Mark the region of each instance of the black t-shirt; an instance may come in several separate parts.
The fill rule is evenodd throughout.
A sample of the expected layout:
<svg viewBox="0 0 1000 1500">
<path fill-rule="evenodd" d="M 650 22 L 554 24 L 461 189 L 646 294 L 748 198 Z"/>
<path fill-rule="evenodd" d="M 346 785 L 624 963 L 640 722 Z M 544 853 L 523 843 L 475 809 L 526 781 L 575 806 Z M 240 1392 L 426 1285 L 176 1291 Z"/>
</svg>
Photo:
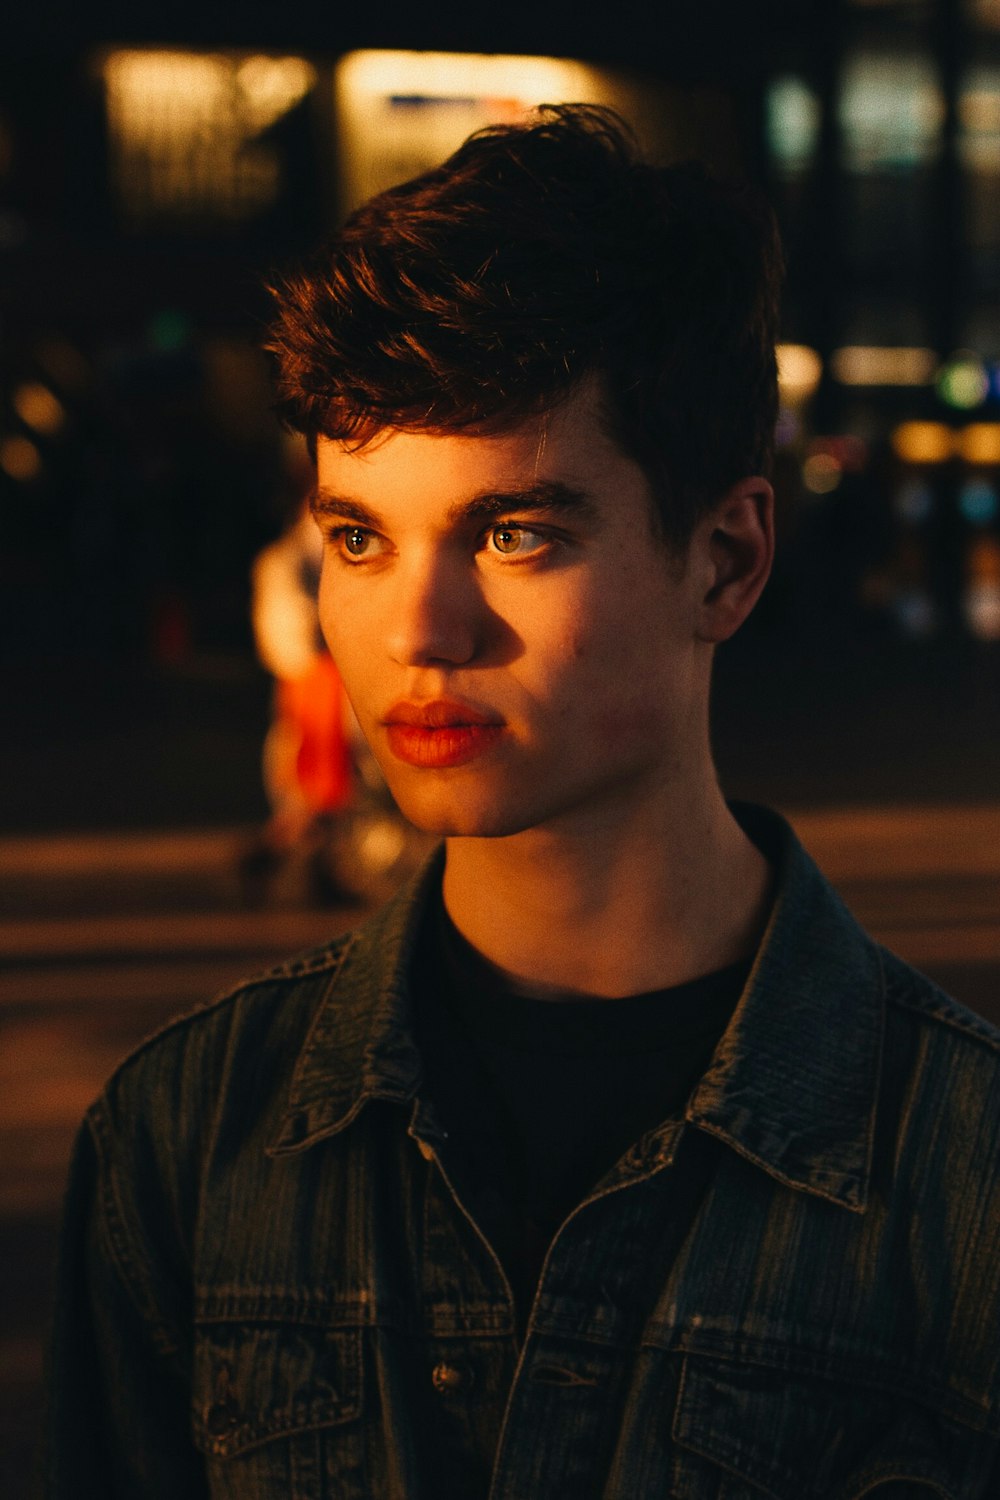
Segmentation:
<svg viewBox="0 0 1000 1500">
<path fill-rule="evenodd" d="M 750 960 L 669 989 L 613 1000 L 537 999 L 517 991 L 456 931 L 439 896 L 424 920 L 412 970 L 418 1035 L 425 1067 L 427 1092 L 449 1137 L 448 1163 L 460 1195 L 495 1249 L 510 1281 L 522 1323 L 526 1318 L 549 1243 L 564 1218 L 641 1135 L 670 1117 L 680 1114 L 728 1022 L 749 973 Z"/>
</svg>

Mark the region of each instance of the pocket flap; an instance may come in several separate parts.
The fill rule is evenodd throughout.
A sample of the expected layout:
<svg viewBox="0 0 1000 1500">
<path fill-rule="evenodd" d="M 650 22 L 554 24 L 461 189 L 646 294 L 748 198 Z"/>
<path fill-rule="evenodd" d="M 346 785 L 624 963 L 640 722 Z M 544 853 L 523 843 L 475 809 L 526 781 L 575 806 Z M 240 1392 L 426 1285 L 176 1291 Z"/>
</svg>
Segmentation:
<svg viewBox="0 0 1000 1500">
<path fill-rule="evenodd" d="M 193 1429 L 196 1442 L 206 1454 L 228 1458 L 274 1438 L 351 1421 L 361 1413 L 361 1330 L 326 1330 L 315 1326 L 238 1324 L 201 1325 L 196 1332 L 193 1380 Z"/>
<path fill-rule="evenodd" d="M 929 1499 L 958 1500 L 981 1491 L 992 1445 L 984 1436 L 903 1395 L 849 1381 L 762 1365 L 689 1355 L 685 1359 L 672 1433 L 677 1448 L 699 1456 L 773 1500 L 802 1500 L 809 1495 L 851 1500 L 870 1494 L 876 1500 L 880 1485 L 905 1483 Z M 688 1466 L 690 1483 L 684 1484 L 685 1463 L 679 1456 L 679 1497 L 695 1500 L 705 1493 L 702 1463 Z"/>
</svg>

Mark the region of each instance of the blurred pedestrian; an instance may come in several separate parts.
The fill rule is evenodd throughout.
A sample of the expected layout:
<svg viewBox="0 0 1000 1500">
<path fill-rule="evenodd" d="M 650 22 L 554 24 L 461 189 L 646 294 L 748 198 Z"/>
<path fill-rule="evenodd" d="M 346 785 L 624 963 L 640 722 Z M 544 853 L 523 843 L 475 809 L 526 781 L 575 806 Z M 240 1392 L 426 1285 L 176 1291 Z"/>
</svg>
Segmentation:
<svg viewBox="0 0 1000 1500">
<path fill-rule="evenodd" d="M 263 748 L 263 776 L 272 811 L 265 828 L 241 857 L 240 871 L 246 903 L 261 904 L 282 867 L 295 855 L 306 859 L 311 899 L 326 905 L 352 895 L 331 868 L 332 822 L 349 808 L 354 790 L 352 742 L 356 721 L 320 632 L 317 602 L 322 551 L 321 536 L 304 499 L 291 525 L 255 559 L 252 572 L 252 625 L 259 659 L 275 679 L 272 719 Z"/>
</svg>

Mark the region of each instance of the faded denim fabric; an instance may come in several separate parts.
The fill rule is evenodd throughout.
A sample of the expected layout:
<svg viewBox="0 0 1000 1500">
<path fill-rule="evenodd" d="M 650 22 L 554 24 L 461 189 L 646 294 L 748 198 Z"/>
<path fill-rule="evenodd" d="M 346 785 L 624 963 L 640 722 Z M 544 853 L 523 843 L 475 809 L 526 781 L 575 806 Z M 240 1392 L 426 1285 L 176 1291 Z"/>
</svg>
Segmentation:
<svg viewBox="0 0 1000 1500">
<path fill-rule="evenodd" d="M 518 1347 L 508 1286 L 496 1257 L 455 1194 L 449 1175 L 449 1142 L 421 1091 L 421 1066 L 408 1021 L 406 966 L 425 891 L 440 877 L 440 856 L 368 926 L 167 1027 L 123 1065 L 89 1113 L 78 1142 L 66 1213 L 61 1291 L 52 1354 L 49 1497 L 253 1500 L 660 1500 L 884 1500 L 1000 1497 L 1000 1179 L 1000 1035 L 866 937 L 780 819 L 741 808 L 780 850 L 776 906 L 739 1006 L 685 1112 L 640 1139 L 561 1226 L 548 1254 L 523 1347 Z"/>
</svg>

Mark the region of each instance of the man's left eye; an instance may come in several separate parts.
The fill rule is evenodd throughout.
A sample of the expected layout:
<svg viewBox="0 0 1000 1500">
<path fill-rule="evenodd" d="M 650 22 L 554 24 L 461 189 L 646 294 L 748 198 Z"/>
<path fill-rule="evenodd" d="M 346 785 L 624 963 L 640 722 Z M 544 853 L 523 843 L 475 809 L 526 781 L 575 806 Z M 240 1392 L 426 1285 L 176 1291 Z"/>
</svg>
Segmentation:
<svg viewBox="0 0 1000 1500">
<path fill-rule="evenodd" d="M 545 539 L 537 533 L 517 525 L 502 525 L 493 528 L 489 534 L 492 548 L 502 555 L 524 554 L 538 550 L 544 543 Z"/>
</svg>

